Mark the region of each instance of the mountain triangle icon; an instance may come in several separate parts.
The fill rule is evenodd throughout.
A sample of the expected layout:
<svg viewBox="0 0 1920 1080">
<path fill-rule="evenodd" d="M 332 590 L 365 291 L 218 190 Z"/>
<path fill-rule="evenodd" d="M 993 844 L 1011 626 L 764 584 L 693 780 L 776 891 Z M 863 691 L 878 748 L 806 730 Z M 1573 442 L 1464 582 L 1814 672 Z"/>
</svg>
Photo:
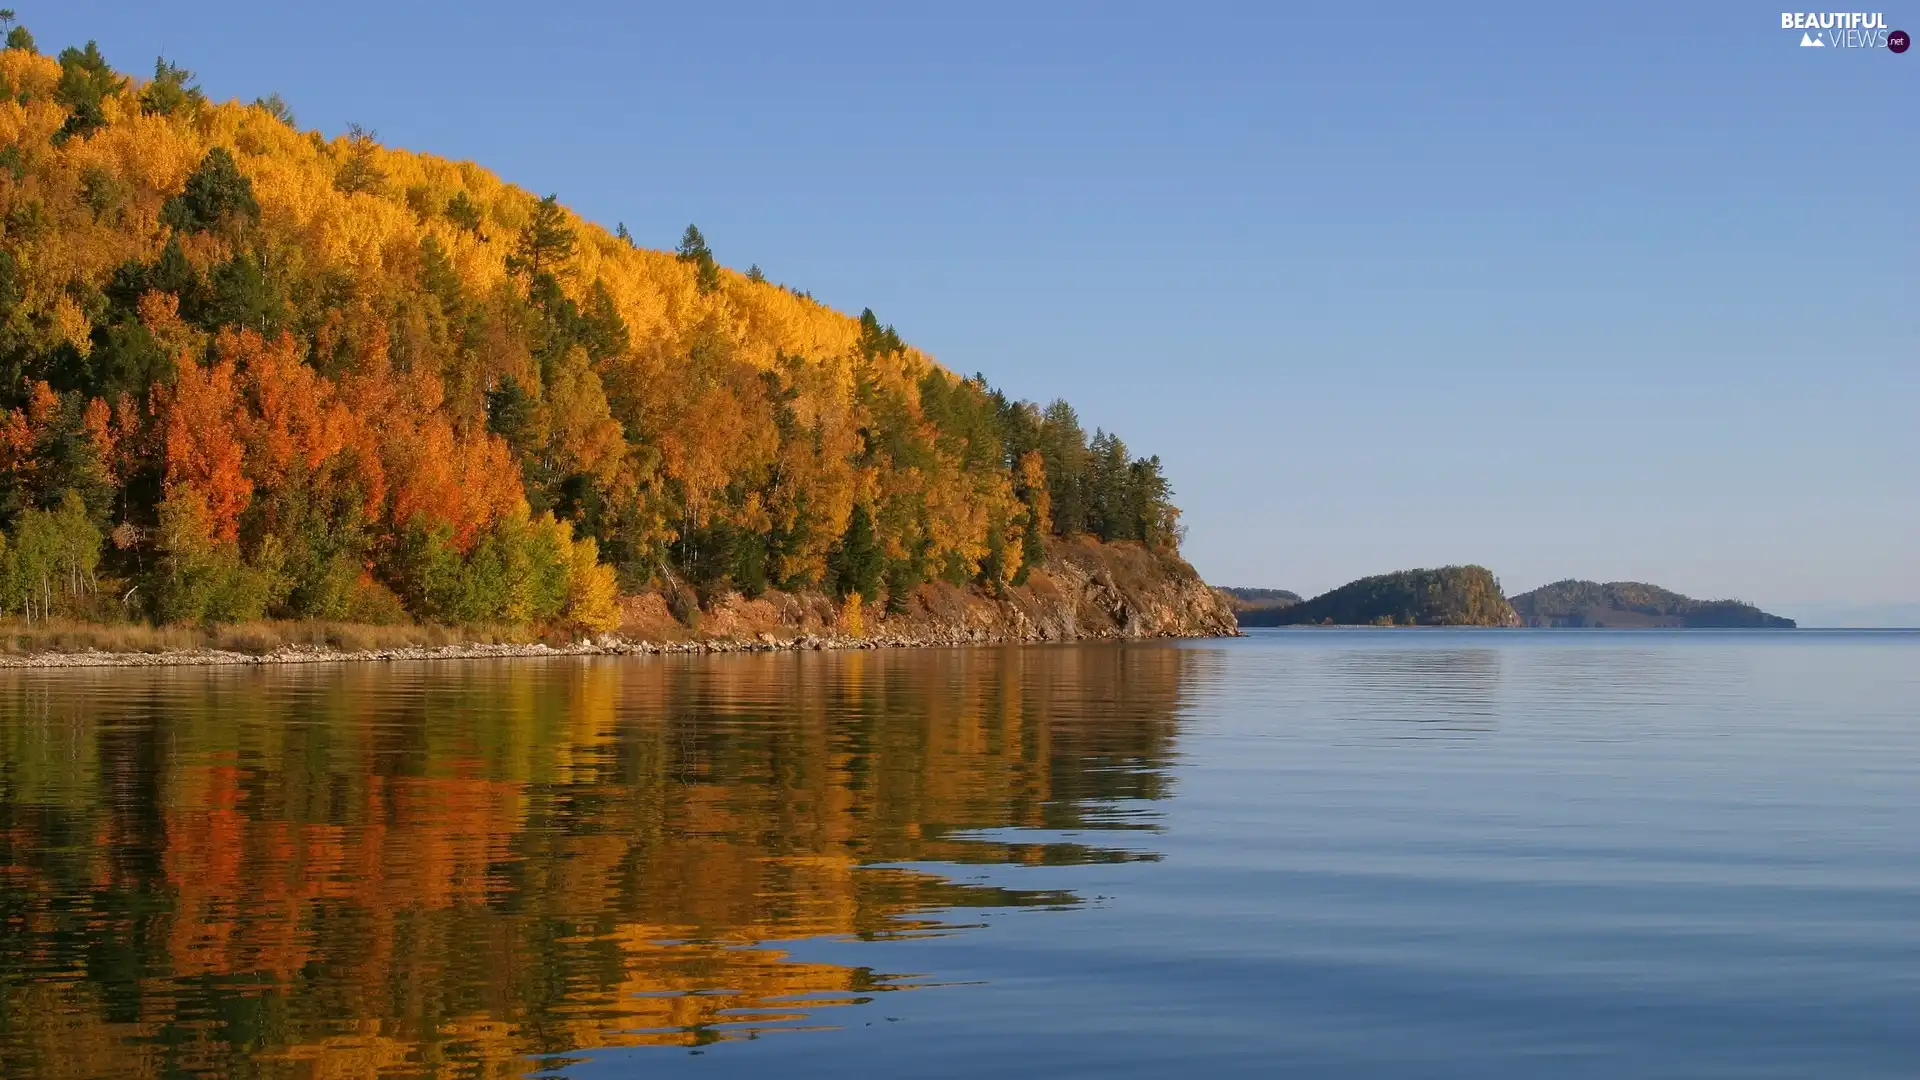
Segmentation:
<svg viewBox="0 0 1920 1080">
<path fill-rule="evenodd" d="M 1800 43 L 1801 47 L 1824 47 L 1825 43 L 1821 39 L 1812 37 L 1810 34 L 1803 32 L 1803 37 Z"/>
</svg>

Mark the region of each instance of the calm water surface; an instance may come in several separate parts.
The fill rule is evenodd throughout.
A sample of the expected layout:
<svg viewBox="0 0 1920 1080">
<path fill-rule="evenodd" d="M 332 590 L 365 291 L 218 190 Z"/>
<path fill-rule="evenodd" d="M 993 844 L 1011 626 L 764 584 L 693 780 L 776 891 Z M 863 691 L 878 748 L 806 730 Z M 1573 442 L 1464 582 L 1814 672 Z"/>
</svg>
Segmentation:
<svg viewBox="0 0 1920 1080">
<path fill-rule="evenodd" d="M 691 658 L 0 674 L 0 1077 L 738 1076 L 1900 1077 L 1920 1076 L 1920 634 L 1281 631 L 1228 642 Z"/>
</svg>

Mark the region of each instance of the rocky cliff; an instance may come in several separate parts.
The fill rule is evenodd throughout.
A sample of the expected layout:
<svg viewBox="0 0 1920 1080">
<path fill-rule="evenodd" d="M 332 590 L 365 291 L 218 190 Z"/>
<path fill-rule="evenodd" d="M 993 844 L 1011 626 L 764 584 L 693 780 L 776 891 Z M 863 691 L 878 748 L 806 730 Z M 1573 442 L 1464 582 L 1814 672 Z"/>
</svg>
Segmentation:
<svg viewBox="0 0 1920 1080">
<path fill-rule="evenodd" d="M 773 645 L 807 641 L 820 643 L 894 645 L 1230 636 L 1238 634 L 1231 604 L 1177 556 L 1153 552 L 1133 543 L 1099 543 L 1082 538 L 1050 541 L 1047 561 L 1022 585 L 1009 587 L 998 598 L 977 587 L 935 582 L 922 585 L 900 605 L 865 604 L 856 613 L 822 593 L 792 594 L 770 591 L 755 599 L 728 592 L 698 604 L 691 595 L 672 597 L 655 593 L 629 598 L 619 638 L 665 644 L 750 641 Z"/>
</svg>

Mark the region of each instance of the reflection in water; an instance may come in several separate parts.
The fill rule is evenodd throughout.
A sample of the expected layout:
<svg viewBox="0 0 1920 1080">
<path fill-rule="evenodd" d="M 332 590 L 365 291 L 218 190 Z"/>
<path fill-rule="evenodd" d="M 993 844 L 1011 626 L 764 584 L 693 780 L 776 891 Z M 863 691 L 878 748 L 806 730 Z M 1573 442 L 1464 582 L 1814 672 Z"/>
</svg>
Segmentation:
<svg viewBox="0 0 1920 1080">
<path fill-rule="evenodd" d="M 1674 722 L 1671 711 L 1719 707 L 1738 700 L 1750 683 L 1749 673 L 1738 654 L 1703 649 L 1680 655 L 1671 646 L 1671 635 L 1680 631 L 1667 632 L 1665 648 L 1657 631 L 1620 634 L 1622 645 L 1602 650 L 1584 646 L 1583 637 L 1608 631 L 1577 632 L 1562 647 L 1537 649 L 1520 658 L 1521 675 L 1551 707 L 1539 712 L 1537 721 L 1580 732 L 1583 739 L 1641 738 Z"/>
<path fill-rule="evenodd" d="M 1117 647 L 482 664 L 23 673 L 0 682 L 0 1067 L 4 1076 L 371 1076 L 377 1073 L 512 1076 L 564 1064 L 570 1051 L 612 1045 L 687 1044 L 832 1023 L 833 1010 L 932 979 L 792 960 L 773 942 L 825 935 L 895 936 L 955 932 L 949 909 L 1075 905 L 1073 893 L 956 881 L 936 872 L 941 864 L 1064 864 L 1155 857 L 1137 846 L 1166 790 L 1176 705 L 1193 652 Z"/>
<path fill-rule="evenodd" d="M 1338 654 L 1329 668 L 1349 714 L 1360 720 L 1431 725 L 1448 732 L 1485 732 L 1497 729 L 1497 697 L 1500 685 L 1502 654 L 1497 648 L 1398 648 L 1355 650 Z"/>
</svg>

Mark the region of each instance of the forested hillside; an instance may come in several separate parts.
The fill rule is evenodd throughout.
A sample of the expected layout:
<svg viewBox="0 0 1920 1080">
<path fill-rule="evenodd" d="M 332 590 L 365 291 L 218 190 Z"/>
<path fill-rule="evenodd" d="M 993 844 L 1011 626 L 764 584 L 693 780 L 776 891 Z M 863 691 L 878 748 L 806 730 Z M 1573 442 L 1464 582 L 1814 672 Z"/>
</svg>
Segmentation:
<svg viewBox="0 0 1920 1080">
<path fill-rule="evenodd" d="M 1483 567 L 1469 565 L 1403 571 L 1363 578 L 1295 605 L 1240 612 L 1241 626 L 1269 626 L 1311 624 L 1427 626 L 1507 626 L 1519 624 L 1492 574 Z"/>
<path fill-rule="evenodd" d="M 1219 590 L 1227 599 L 1241 625 L 1277 625 L 1272 620 L 1277 618 L 1275 612 L 1302 602 L 1303 598 L 1293 591 L 1268 588 L 1222 586 Z"/>
<path fill-rule="evenodd" d="M 1615 582 L 1603 583 L 1567 579 L 1512 597 L 1514 609 L 1528 625 L 1554 627 L 1594 627 L 1777 628 L 1795 628 L 1796 621 L 1764 612 L 1750 604 L 1734 600 L 1700 601 L 1660 587 L 1638 582 Z"/>
<path fill-rule="evenodd" d="M 1044 559 L 1048 534 L 1083 534 L 1173 550 L 1181 531 L 1160 466 L 1101 430 L 1089 437 L 1066 402 L 1037 407 L 942 369 L 869 312 L 849 318 L 760 273 L 726 270 L 691 225 L 675 251 L 649 250 L 469 164 L 386 147 L 359 127 L 333 138 L 302 130 L 277 96 L 246 104 L 206 101 L 188 71 L 161 59 L 146 80 L 117 74 L 92 44 L 45 56 L 23 27 L 12 26 L 0 62 L 0 600 L 7 614 L 196 621 L 273 617 L 613 625 L 618 589 L 812 589 L 894 602 L 932 578 L 1000 590 Z"/>
</svg>

